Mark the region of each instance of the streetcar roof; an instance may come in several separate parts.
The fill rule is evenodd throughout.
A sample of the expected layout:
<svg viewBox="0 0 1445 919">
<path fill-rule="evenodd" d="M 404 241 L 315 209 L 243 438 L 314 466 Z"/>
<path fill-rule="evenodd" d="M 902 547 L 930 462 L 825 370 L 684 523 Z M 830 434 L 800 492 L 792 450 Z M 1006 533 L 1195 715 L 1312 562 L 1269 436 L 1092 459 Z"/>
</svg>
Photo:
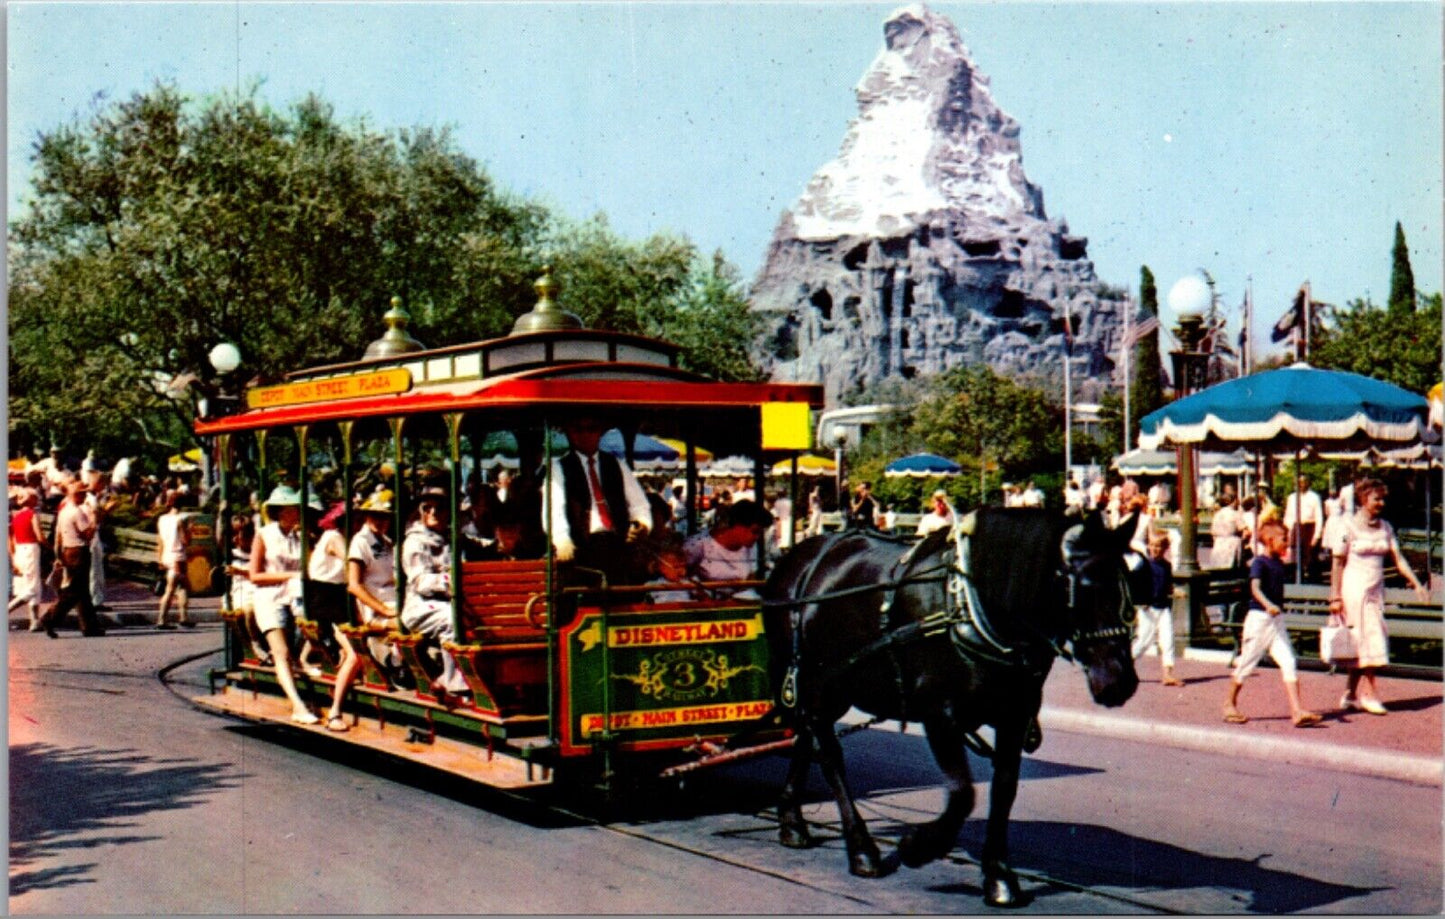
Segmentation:
<svg viewBox="0 0 1445 919">
<path fill-rule="evenodd" d="M 206 435 L 298 424 L 388 416 L 534 407 L 591 405 L 652 410 L 732 410 L 782 401 L 822 406 L 822 387 L 811 384 L 761 383 L 720 383 L 676 366 L 677 346 L 641 336 L 591 330 L 566 330 L 528 334 L 402 355 L 381 360 L 329 365 L 290 374 L 282 384 L 248 388 L 246 411 L 226 417 L 197 420 L 195 430 Z"/>
</svg>

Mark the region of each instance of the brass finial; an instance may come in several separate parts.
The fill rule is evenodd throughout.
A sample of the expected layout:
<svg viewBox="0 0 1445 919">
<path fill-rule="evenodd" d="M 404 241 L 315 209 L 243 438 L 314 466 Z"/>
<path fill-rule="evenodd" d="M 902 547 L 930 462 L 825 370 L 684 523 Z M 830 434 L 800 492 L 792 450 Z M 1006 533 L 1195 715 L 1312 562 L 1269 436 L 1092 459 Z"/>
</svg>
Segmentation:
<svg viewBox="0 0 1445 919">
<path fill-rule="evenodd" d="M 511 334 L 515 335 L 541 331 L 549 331 L 586 328 L 584 324 L 578 316 L 559 307 L 553 298 L 558 291 L 558 286 L 551 276 L 551 266 L 544 266 L 542 276 L 533 285 L 539 299 L 531 311 L 517 318 Z"/>
<path fill-rule="evenodd" d="M 390 302 L 390 309 L 384 314 L 383 319 L 387 326 L 387 331 L 367 347 L 364 358 L 368 360 L 388 357 L 425 350 L 425 346 L 410 336 L 406 330 L 411 316 L 401 306 L 401 297 L 393 296 Z"/>
</svg>

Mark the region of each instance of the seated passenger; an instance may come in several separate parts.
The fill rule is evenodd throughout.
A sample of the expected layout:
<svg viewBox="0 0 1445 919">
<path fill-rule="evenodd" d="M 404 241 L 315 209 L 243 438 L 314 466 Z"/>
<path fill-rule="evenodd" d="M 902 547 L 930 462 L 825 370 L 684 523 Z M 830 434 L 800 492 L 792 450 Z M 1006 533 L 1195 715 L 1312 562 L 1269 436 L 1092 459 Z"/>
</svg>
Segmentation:
<svg viewBox="0 0 1445 919">
<path fill-rule="evenodd" d="M 361 624 L 375 622 L 394 626 L 397 616 L 393 542 L 389 535 L 392 517 L 391 492 L 383 491 L 371 496 L 357 508 L 363 519 L 362 525 L 351 541 L 347 553 L 347 592 L 354 598 Z M 348 727 L 341 715 L 345 695 L 361 667 L 360 649 L 354 647 L 337 625 L 334 632 L 342 655 L 337 671 L 332 703 L 326 722 L 327 729 L 344 732 Z M 402 666 L 398 652 L 382 637 L 368 636 L 366 651 L 390 674 Z"/>
<path fill-rule="evenodd" d="M 452 614 L 451 548 L 449 544 L 449 495 L 443 488 L 428 487 L 418 495 L 417 518 L 407 530 L 402 547 L 402 564 L 406 579 L 406 591 L 400 619 L 407 629 L 442 642 L 457 640 Z M 462 695 L 470 691 L 451 654 L 441 647 L 442 675 L 432 682 L 432 690 L 438 694 Z"/>
<path fill-rule="evenodd" d="M 687 562 L 689 578 L 705 582 L 745 580 L 756 578 L 758 568 L 755 547 L 772 524 L 772 515 L 754 502 L 744 499 L 718 509 L 713 525 L 705 532 L 691 538 L 684 543 L 683 549 Z M 756 592 L 747 590 L 737 594 L 724 590 L 724 595 L 756 597 Z"/>
</svg>

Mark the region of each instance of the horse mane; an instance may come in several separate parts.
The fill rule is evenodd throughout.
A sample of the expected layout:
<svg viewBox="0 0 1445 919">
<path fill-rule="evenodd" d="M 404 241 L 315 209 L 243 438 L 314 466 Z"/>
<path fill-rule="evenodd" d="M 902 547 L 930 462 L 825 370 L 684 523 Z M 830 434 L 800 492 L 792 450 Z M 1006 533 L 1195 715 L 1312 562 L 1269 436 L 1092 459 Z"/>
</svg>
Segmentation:
<svg viewBox="0 0 1445 919">
<path fill-rule="evenodd" d="M 1060 586 L 1056 575 L 1061 566 L 1061 542 L 1066 522 L 1058 514 L 1046 510 L 982 508 L 978 512 L 969 551 L 973 575 L 982 607 L 1001 625 L 1030 613 L 1051 618 L 1060 614 Z"/>
</svg>

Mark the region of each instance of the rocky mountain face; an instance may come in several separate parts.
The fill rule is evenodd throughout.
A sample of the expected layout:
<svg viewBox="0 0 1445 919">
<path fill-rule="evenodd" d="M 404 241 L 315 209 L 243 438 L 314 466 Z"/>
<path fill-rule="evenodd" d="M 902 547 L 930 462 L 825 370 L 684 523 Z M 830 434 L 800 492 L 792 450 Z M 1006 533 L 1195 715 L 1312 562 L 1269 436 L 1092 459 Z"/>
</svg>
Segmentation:
<svg viewBox="0 0 1445 919">
<path fill-rule="evenodd" d="M 823 383 L 830 408 L 862 387 L 886 378 L 932 375 L 960 364 L 984 363 L 1012 377 L 1035 377 L 1039 385 L 1060 389 L 1067 322 L 1073 324 L 1072 373 L 1076 399 L 1087 399 L 1108 381 L 1122 328 L 1124 302 L 1103 290 L 1086 255 L 1086 239 L 1070 234 L 1066 222 L 1046 217 L 1042 192 L 1023 172 L 1017 122 L 998 107 L 952 22 L 917 3 L 895 11 L 884 25 L 885 45 L 856 88 L 860 115 L 851 123 L 837 158 L 818 170 L 795 205 L 782 216 L 751 294 L 752 306 L 765 320 L 758 358 L 774 380 Z"/>
</svg>

